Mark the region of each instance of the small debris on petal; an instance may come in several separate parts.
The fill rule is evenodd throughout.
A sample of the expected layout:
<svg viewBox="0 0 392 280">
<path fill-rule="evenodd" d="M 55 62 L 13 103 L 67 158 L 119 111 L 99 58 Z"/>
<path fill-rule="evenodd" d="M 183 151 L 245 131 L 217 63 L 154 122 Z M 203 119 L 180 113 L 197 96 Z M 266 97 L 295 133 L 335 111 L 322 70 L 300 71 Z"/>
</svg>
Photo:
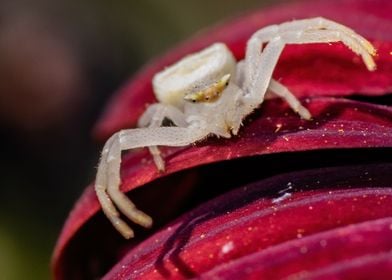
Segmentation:
<svg viewBox="0 0 392 280">
<path fill-rule="evenodd" d="M 221 250 L 222 254 L 226 254 L 232 250 L 233 250 L 234 246 L 234 245 L 233 241 L 231 241 L 227 243 L 222 246 Z"/>
<path fill-rule="evenodd" d="M 276 124 L 276 128 L 274 132 L 276 133 L 282 128 L 282 124 L 278 123 L 280 124 Z"/>
<path fill-rule="evenodd" d="M 285 193 L 279 197 L 272 200 L 272 203 L 277 204 L 275 203 L 279 203 L 284 200 L 290 197 L 291 197 L 292 194 L 290 193 Z"/>
</svg>

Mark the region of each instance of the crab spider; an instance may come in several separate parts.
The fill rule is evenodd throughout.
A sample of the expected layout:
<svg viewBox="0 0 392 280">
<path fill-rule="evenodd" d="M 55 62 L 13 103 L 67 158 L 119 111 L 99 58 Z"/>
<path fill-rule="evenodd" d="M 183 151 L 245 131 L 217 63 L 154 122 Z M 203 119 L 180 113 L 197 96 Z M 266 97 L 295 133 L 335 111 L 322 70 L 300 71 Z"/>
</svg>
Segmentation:
<svg viewBox="0 0 392 280">
<path fill-rule="evenodd" d="M 263 28 L 254 33 L 247 43 L 245 59 L 237 63 L 229 49 L 222 43 L 216 43 L 205 49 L 185 57 L 178 62 L 155 75 L 152 82 L 156 97 L 159 102 L 149 106 L 139 120 L 139 128 L 123 130 L 114 134 L 105 144 L 98 169 L 95 185 L 96 193 L 104 213 L 119 232 L 126 238 L 133 238 L 134 232 L 120 216 L 120 212 L 133 222 L 147 228 L 153 226 L 151 217 L 139 210 L 119 188 L 121 181 L 120 177 L 121 151 L 148 146 L 158 170 L 163 171 L 165 165 L 157 146 L 185 146 L 203 139 L 211 135 L 228 138 L 237 135 L 244 118 L 261 105 L 266 98 L 277 97 L 284 99 L 295 112 L 305 119 L 311 119 L 310 113 L 286 87 L 271 77 L 285 44 L 297 44 L 341 42 L 362 58 L 369 72 L 375 70 L 375 64 L 372 57 L 375 53 L 374 47 L 365 39 L 349 28 L 335 22 L 322 18 L 314 18 L 288 22 Z M 174 125 L 169 127 L 161 125 L 165 119 L 169 119 Z"/>
</svg>

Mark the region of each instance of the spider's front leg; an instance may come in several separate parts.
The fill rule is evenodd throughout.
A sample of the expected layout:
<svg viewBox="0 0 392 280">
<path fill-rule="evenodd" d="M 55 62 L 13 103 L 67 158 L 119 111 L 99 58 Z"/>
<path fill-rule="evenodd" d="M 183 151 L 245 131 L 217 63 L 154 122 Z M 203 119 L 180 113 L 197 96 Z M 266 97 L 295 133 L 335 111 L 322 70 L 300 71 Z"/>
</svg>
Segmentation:
<svg viewBox="0 0 392 280">
<path fill-rule="evenodd" d="M 107 142 L 103 150 L 102 155 L 98 169 L 95 185 L 97 196 L 102 206 L 102 210 L 114 226 L 125 238 L 129 238 L 133 237 L 133 230 L 121 219 L 119 211 L 132 221 L 144 227 L 152 227 L 152 221 L 151 217 L 139 210 L 125 194 L 120 191 L 121 177 L 120 179 L 121 151 L 137 148 L 163 145 L 164 146 L 185 146 L 205 138 L 208 134 L 207 130 L 198 126 L 191 126 L 186 128 L 174 127 L 141 128 L 125 130 L 119 132 L 113 135 Z"/>
<path fill-rule="evenodd" d="M 246 93 L 244 99 L 248 101 L 250 107 L 256 107 L 264 101 L 265 94 L 270 83 L 273 71 L 277 63 L 278 59 L 286 44 L 330 43 L 333 42 L 341 42 L 354 52 L 361 56 L 369 71 L 375 70 L 375 64 L 372 56 L 376 52 L 370 42 L 349 29 L 337 28 L 341 25 L 336 24 L 336 29 L 328 30 L 329 26 L 324 26 L 321 30 L 319 26 L 315 29 L 309 27 L 304 29 L 306 21 L 313 22 L 310 20 L 305 20 L 300 23 L 295 22 L 289 23 L 285 23 L 283 31 L 279 32 L 279 25 L 273 28 L 269 27 L 256 32 L 248 42 L 244 68 L 244 89 Z M 270 39 L 265 48 L 262 51 L 262 44 L 268 39 Z M 301 27 L 300 30 L 295 30 L 295 27 Z M 271 39 L 272 35 L 276 35 Z"/>
<path fill-rule="evenodd" d="M 314 38 L 315 41 L 306 39 L 293 43 L 297 44 L 312 43 L 334 42 L 341 41 L 350 49 L 362 57 L 368 69 L 371 71 L 375 69 L 375 64 L 372 58 L 376 51 L 372 44 L 353 30 L 343 25 L 321 17 L 317 17 L 317 18 L 298 20 L 287 22 L 277 25 L 272 25 L 261 29 L 254 33 L 248 42 L 247 46 L 245 62 L 245 71 L 249 73 L 246 77 L 246 84 L 249 85 L 249 80 L 253 80 L 255 75 L 259 70 L 256 66 L 257 66 L 263 44 L 267 43 L 277 37 L 289 37 L 298 39 L 309 33 L 314 33 L 316 31 L 331 31 L 325 35 L 331 40 L 322 41 L 318 38 Z"/>
</svg>

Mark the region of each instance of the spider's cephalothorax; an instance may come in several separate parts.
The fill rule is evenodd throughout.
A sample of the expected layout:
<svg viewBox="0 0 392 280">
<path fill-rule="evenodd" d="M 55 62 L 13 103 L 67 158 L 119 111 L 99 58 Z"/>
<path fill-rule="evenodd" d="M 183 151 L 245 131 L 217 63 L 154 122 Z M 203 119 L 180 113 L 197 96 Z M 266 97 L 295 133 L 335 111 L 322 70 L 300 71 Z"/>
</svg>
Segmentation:
<svg viewBox="0 0 392 280">
<path fill-rule="evenodd" d="M 293 110 L 306 120 L 311 118 L 310 113 L 286 87 L 271 77 L 285 44 L 329 43 L 340 41 L 362 58 L 369 71 L 373 71 L 376 67 L 372 57 L 376 52 L 372 44 L 348 27 L 323 18 L 314 18 L 288 22 L 263 28 L 254 33 L 248 41 L 244 60 L 236 62 L 230 50 L 222 43 L 217 43 L 199 52 L 188 56 L 153 77 L 153 87 L 158 102 L 149 106 L 139 120 L 139 128 L 123 130 L 114 134 L 106 143 L 103 150 L 95 182 L 96 193 L 105 214 L 120 233 L 126 238 L 133 237 L 133 231 L 120 217 L 120 212 L 132 221 L 144 227 L 149 227 L 153 224 L 151 217 L 141 211 L 119 190 L 120 179 L 121 151 L 148 146 L 158 170 L 164 171 L 164 162 L 157 146 L 184 146 L 201 140 L 210 135 L 228 138 L 237 134 L 244 118 L 260 106 L 266 97 L 279 97 L 285 100 Z M 168 119 L 175 125 L 170 127 L 162 126 L 164 119 Z"/>
</svg>

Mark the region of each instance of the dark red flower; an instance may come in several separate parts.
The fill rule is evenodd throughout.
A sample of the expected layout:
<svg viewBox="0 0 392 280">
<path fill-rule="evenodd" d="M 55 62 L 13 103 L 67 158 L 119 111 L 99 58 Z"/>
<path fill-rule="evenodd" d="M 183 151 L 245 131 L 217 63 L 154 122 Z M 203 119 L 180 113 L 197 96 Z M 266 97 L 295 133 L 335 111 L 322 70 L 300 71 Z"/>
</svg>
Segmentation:
<svg viewBox="0 0 392 280">
<path fill-rule="evenodd" d="M 227 140 L 211 138 L 196 145 L 177 149 L 171 148 L 164 149 L 167 170 L 164 174 L 157 171 L 147 151 L 130 152 L 124 156 L 122 167 L 122 190 L 130 194 L 139 207 L 154 217 L 156 224 L 153 230 L 136 229 L 137 239 L 126 241 L 116 232 L 102 214 L 92 186 L 88 187 L 70 214 L 57 243 L 53 257 L 53 271 L 55 279 L 87 279 L 105 275 L 105 279 L 154 279 L 198 277 L 205 279 L 278 279 L 290 277 L 313 279 L 389 279 L 392 274 L 392 166 L 391 162 L 392 132 L 392 113 L 390 92 L 392 88 L 392 3 L 386 0 L 333 1 L 303 2 L 256 12 L 215 28 L 181 45 L 146 67 L 115 96 L 95 131 L 98 138 L 105 139 L 112 133 L 122 128 L 132 127 L 148 103 L 154 102 L 151 84 L 153 74 L 186 54 L 218 41 L 226 42 L 237 58 L 243 58 L 245 42 L 255 30 L 267 25 L 298 18 L 323 16 L 347 25 L 372 41 L 378 50 L 376 72 L 368 72 L 360 60 L 341 44 L 287 46 L 273 75 L 300 97 L 313 116 L 313 121 L 303 121 L 280 100 L 269 100 L 254 114 L 247 119 L 238 137 Z M 181 214 L 217 195 L 222 195 L 185 214 Z M 169 221 L 179 216 L 173 223 Z"/>
</svg>

